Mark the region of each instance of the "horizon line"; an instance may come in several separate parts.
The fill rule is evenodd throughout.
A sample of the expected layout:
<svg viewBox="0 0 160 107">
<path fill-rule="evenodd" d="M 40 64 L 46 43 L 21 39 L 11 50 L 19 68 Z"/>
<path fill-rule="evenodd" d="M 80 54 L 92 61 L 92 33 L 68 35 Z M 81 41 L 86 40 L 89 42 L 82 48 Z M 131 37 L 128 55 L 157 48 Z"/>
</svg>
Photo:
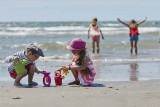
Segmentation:
<svg viewBox="0 0 160 107">
<path fill-rule="evenodd" d="M 4 21 L 0 21 L 0 23 L 3 22 L 92 22 L 89 20 L 90 21 L 84 20 L 72 20 L 74 21 L 68 20 L 59 20 L 55 21 L 57 20 L 54 20 L 50 21 L 52 20 L 46 21 L 48 20 L 44 21 L 45 20 L 41 21 L 37 21 L 31 20 L 33 21 L 29 20 L 31 21 L 27 20 L 29 21 L 25 20 L 27 21 L 21 21 L 23 20 L 19 21 L 14 20 L 16 21 L 11 20 L 13 21 L 6 21 L 2 20 Z M 105 22 L 109 21 L 110 22 L 114 22 L 118 20 L 100 20 L 97 22 Z M 146 20 L 150 22 L 153 21 L 160 21 L 160 20 Z M 129 20 L 123 20 L 126 21 L 131 21 Z"/>
</svg>

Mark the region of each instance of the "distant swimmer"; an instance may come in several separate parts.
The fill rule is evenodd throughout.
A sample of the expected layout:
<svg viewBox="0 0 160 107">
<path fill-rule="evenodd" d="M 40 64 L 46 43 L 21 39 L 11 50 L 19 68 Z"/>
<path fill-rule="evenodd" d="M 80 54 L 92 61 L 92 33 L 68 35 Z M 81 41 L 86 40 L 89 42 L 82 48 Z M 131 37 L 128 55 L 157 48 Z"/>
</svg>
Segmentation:
<svg viewBox="0 0 160 107">
<path fill-rule="evenodd" d="M 138 38 L 139 40 L 139 35 L 138 26 L 147 20 L 147 16 L 143 21 L 139 22 L 136 22 L 134 19 L 129 22 L 128 24 L 122 21 L 118 18 L 117 19 L 119 22 L 125 25 L 129 28 L 130 34 L 129 32 L 130 38 L 130 43 L 131 49 L 130 50 L 131 56 L 133 52 L 133 46 L 135 49 L 135 54 L 137 55 L 138 50 L 137 46 Z"/>
</svg>

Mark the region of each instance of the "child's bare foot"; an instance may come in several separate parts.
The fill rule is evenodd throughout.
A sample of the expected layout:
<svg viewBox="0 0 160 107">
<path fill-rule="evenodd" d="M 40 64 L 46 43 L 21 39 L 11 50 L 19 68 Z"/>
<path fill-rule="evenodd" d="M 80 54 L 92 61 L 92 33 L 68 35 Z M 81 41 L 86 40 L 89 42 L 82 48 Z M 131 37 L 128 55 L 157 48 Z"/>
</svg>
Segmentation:
<svg viewBox="0 0 160 107">
<path fill-rule="evenodd" d="M 21 86 L 23 85 L 19 82 L 16 82 L 15 80 L 14 85 L 15 86 Z"/>
<path fill-rule="evenodd" d="M 39 84 L 33 81 L 31 82 L 29 82 L 28 85 L 31 86 L 37 86 Z"/>
</svg>

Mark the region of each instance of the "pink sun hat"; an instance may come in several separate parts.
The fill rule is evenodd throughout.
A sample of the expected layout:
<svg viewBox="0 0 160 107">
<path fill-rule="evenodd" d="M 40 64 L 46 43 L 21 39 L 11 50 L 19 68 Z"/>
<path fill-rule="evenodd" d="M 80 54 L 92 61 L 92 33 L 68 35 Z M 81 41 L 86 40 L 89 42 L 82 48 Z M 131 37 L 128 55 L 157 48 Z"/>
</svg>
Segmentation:
<svg viewBox="0 0 160 107">
<path fill-rule="evenodd" d="M 87 48 L 86 45 L 86 41 L 85 43 L 82 39 L 78 38 L 73 38 L 75 39 L 72 39 L 70 43 L 67 47 L 68 49 L 73 50 L 85 50 Z"/>
</svg>

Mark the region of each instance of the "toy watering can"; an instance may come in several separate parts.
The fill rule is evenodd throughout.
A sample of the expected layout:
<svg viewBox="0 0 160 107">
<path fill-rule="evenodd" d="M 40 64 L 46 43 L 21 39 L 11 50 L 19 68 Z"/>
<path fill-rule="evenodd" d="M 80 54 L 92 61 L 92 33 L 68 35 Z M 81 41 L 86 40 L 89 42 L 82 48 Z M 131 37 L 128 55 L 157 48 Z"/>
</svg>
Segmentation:
<svg viewBox="0 0 160 107">
<path fill-rule="evenodd" d="M 25 65 L 27 62 L 27 60 L 23 59 L 24 60 L 20 60 L 16 62 L 14 62 L 14 67 L 16 71 L 17 74 L 19 74 L 23 73 L 26 69 L 25 70 Z"/>
<path fill-rule="evenodd" d="M 51 77 L 49 76 L 50 74 L 50 72 L 43 71 L 44 77 L 43 78 L 43 82 L 44 86 L 49 87 L 51 83 Z"/>
<path fill-rule="evenodd" d="M 61 71 L 56 71 L 54 75 L 55 83 L 57 85 L 62 85 L 62 78 Z"/>
</svg>

